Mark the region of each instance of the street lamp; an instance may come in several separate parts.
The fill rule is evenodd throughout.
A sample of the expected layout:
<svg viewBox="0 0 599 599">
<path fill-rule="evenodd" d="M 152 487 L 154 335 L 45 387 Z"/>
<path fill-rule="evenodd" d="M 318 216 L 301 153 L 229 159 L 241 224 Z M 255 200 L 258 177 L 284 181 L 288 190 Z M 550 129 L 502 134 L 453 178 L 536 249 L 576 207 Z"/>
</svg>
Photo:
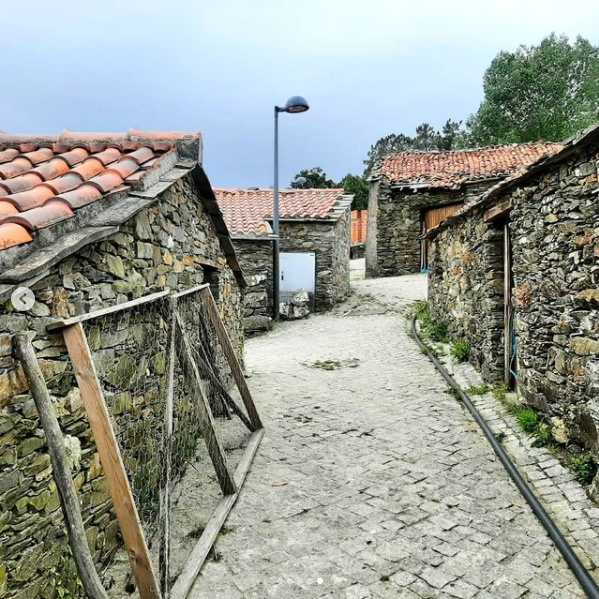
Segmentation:
<svg viewBox="0 0 599 599">
<path fill-rule="evenodd" d="M 304 112 L 308 110 L 309 106 L 306 100 L 300 96 L 293 96 L 287 100 L 284 107 L 274 106 L 274 185 L 273 208 L 273 232 L 275 237 L 273 241 L 273 317 L 275 321 L 279 321 L 280 311 L 280 279 L 279 256 L 279 184 L 278 161 L 278 116 L 280 112 L 286 112 L 292 114 Z"/>
</svg>

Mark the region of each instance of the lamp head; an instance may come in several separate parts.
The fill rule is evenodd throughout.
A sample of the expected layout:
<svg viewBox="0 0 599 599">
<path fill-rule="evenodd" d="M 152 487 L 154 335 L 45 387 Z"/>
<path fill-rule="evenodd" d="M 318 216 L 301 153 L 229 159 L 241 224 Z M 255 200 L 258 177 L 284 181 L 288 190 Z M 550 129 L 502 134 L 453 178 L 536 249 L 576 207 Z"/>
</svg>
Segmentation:
<svg viewBox="0 0 599 599">
<path fill-rule="evenodd" d="M 285 103 L 284 111 L 288 113 L 300 113 L 309 110 L 309 106 L 307 101 L 303 97 L 299 96 L 293 96 L 287 100 L 286 105 Z"/>
</svg>

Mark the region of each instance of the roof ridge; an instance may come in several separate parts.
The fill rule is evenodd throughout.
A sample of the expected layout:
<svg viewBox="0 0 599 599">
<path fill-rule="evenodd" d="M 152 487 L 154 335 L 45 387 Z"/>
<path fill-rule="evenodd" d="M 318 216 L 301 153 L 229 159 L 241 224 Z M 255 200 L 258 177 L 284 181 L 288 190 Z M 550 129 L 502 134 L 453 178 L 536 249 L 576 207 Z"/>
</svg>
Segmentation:
<svg viewBox="0 0 599 599">
<path fill-rule="evenodd" d="M 541 147 L 550 146 L 563 146 L 565 142 L 559 142 L 539 140 L 535 142 L 527 142 L 507 144 L 498 144 L 487 146 L 481 146 L 474 148 L 465 148 L 446 150 L 424 150 L 412 149 L 389 153 L 383 157 L 383 161 L 393 156 L 404 155 L 424 155 L 459 154 L 475 152 L 481 152 L 493 150 L 501 150 L 507 148 Z"/>
<path fill-rule="evenodd" d="M 62 152 L 77 147 L 83 147 L 89 149 L 93 152 L 109 147 L 117 147 L 124 150 L 136 149 L 142 146 L 148 146 L 155 150 L 166 150 L 176 148 L 181 158 L 191 158 L 201 162 L 201 132 L 147 131 L 132 128 L 125 133 L 74 132 L 67 129 L 56 135 L 18 134 L 10 134 L 0 131 L 0 148 L 19 148 L 22 152 L 31 151 L 40 147 L 50 147 L 56 152 Z"/>
</svg>

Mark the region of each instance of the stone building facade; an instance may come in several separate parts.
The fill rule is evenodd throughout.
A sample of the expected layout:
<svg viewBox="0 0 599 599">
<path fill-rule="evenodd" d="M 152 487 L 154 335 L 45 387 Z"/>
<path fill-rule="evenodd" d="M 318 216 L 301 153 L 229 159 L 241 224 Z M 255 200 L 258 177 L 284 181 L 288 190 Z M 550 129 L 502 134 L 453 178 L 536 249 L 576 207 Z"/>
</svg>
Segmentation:
<svg viewBox="0 0 599 599">
<path fill-rule="evenodd" d="M 481 196 L 477 201 L 430 232 L 431 258 L 429 297 L 434 317 L 447 321 L 453 339 L 465 339 L 472 345 L 472 359 L 489 381 L 505 380 L 511 383 L 528 403 L 547 415 L 566 436 L 599 455 L 598 435 L 599 419 L 599 262 L 599 187 L 596 179 L 599 154 L 599 126 L 564 144 L 563 148 L 531 165 L 522 175 L 512 177 Z"/>
<path fill-rule="evenodd" d="M 350 208 L 353 196 L 344 194 L 343 189 L 280 190 L 280 252 L 299 253 L 314 252 L 316 273 L 315 282 L 314 307 L 317 311 L 329 309 L 348 295 L 350 290 L 349 266 L 350 262 Z M 251 333 L 267 330 L 271 325 L 273 293 L 272 288 L 272 210 L 273 192 L 269 189 L 214 189 L 227 225 L 232 234 L 235 246 L 243 271 L 247 274 L 248 286 L 246 298 L 244 328 L 246 332 Z"/>
<path fill-rule="evenodd" d="M 113 509 L 81 398 L 61 334 L 48 332 L 46 327 L 52 320 L 78 315 L 166 289 L 181 290 L 206 282 L 211 283 L 222 316 L 240 358 L 243 351 L 242 312 L 245 283 L 216 200 L 200 164 L 200 135 L 165 134 L 134 131 L 120 137 L 66 133 L 55 139 L 0 135 L 0 299 L 3 305 L 0 314 L 0 597 L 27 599 L 54 596 L 53 584 L 72 589 L 76 573 L 68 552 L 62 513 L 43 432 L 21 367 L 13 354 L 13 336 L 19 332 L 29 332 L 64 432 L 73 450 L 74 483 L 80 498 L 90 548 L 99 568 L 108 564 L 121 542 Z M 9 300 L 14 288 L 28 286 L 35 294 L 35 305 L 28 311 L 17 311 Z M 158 353 L 149 364 L 142 355 L 130 374 L 147 368 L 147 376 L 165 366 Z M 89 339 L 91 348 L 110 351 L 110 333 L 101 330 Z M 147 463 L 160 459 L 159 453 L 140 448 Z M 138 330 L 132 326 L 120 331 L 119 344 Z M 50 191 L 53 198 L 40 205 L 27 209 Z M 108 407 L 117 421 L 122 417 L 115 404 Z M 148 415 L 140 415 L 133 424 L 147 422 Z M 42 173 L 44 183 L 30 176 Z M 128 404 L 138 405 L 135 397 Z"/>
<path fill-rule="evenodd" d="M 427 230 L 457 211 L 465 204 L 518 169 L 532 162 L 555 145 L 551 144 L 537 143 L 448 152 L 403 152 L 387 156 L 371 180 L 368 229 L 365 254 L 367 276 L 393 276 L 420 272 L 428 268 L 428 247 L 421 237 Z"/>
</svg>

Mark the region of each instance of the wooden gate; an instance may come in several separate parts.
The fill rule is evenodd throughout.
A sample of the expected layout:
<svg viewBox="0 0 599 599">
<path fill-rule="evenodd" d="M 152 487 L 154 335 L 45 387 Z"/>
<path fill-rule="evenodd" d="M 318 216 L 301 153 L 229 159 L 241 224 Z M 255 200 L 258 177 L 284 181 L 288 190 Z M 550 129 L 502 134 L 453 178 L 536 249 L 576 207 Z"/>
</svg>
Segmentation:
<svg viewBox="0 0 599 599">
<path fill-rule="evenodd" d="M 446 219 L 454 214 L 464 206 L 463 202 L 446 205 L 430 209 L 423 212 L 421 224 L 422 236 L 430 230 L 438 225 Z M 422 239 L 421 246 L 421 271 L 428 271 L 428 257 L 429 243 L 427 239 Z"/>
</svg>

